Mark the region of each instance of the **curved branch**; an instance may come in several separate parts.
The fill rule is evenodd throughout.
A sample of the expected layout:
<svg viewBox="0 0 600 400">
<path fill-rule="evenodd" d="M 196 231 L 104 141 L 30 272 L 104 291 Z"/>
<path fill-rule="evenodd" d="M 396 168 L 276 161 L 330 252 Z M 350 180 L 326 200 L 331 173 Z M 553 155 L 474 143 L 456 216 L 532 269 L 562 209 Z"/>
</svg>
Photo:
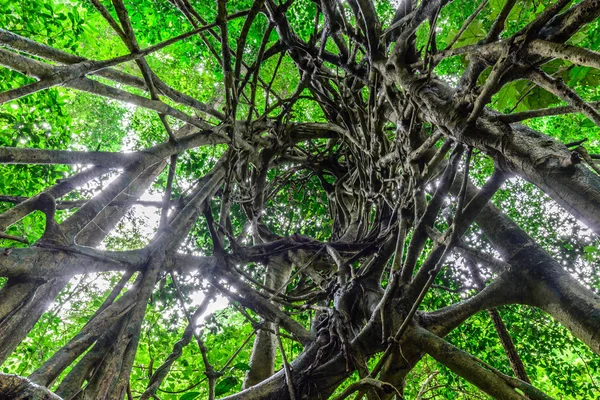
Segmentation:
<svg viewBox="0 0 600 400">
<path fill-rule="evenodd" d="M 534 387 L 522 381 L 505 375 L 469 354 L 459 349 L 424 328 L 416 327 L 412 340 L 424 351 L 462 377 L 493 397 L 510 400 L 536 399 L 545 400 L 551 400 L 552 398 Z M 523 396 L 516 389 L 524 393 L 527 397 Z"/>
</svg>

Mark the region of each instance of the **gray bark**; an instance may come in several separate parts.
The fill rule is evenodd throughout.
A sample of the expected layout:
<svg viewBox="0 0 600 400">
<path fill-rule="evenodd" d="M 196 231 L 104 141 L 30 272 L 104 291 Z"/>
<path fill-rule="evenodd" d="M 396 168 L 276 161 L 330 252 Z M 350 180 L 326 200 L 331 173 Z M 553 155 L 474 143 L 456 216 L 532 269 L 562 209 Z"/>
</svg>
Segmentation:
<svg viewBox="0 0 600 400">
<path fill-rule="evenodd" d="M 278 325 L 272 322 L 263 320 L 261 329 L 257 333 L 255 338 L 250 361 L 250 369 L 246 375 L 243 387 L 246 388 L 260 383 L 274 374 L 276 352 L 277 346 L 275 333 L 277 333 Z M 280 257 L 274 257 L 269 262 L 265 276 L 265 286 L 270 289 L 275 290 L 279 290 L 286 283 L 290 276 L 292 267 L 291 263 L 284 260 Z"/>
</svg>

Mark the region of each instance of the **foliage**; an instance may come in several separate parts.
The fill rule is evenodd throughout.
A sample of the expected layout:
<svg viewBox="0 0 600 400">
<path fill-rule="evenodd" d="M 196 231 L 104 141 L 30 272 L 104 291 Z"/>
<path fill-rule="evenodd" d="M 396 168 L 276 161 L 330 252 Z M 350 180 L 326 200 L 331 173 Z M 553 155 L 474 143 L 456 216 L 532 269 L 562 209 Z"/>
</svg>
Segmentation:
<svg viewBox="0 0 600 400">
<path fill-rule="evenodd" d="M 323 187 L 338 185 L 352 191 L 353 181 L 329 167 L 363 162 L 339 139 L 324 137 L 290 144 L 273 140 L 273 149 L 292 149 L 266 172 L 266 198 L 260 215 L 249 215 L 248 208 L 256 189 L 264 149 L 249 157 L 250 150 L 226 166 L 231 187 L 225 185 L 206 201 L 209 214 L 226 230 L 225 251 L 234 252 L 236 244 L 247 246 L 260 241 L 250 233 L 258 221 L 276 237 L 307 237 L 326 244 L 340 239 L 339 216 L 331 209 L 336 192 Z M 168 139 L 158 112 L 120 101 L 57 86 L 0 105 L 0 146 L 49 150 L 132 152 L 159 145 Z M 220 373 L 213 390 L 217 398 L 239 392 L 251 364 L 252 341 L 260 315 L 225 292 L 217 296 L 194 328 L 195 336 L 174 362 L 157 392 L 158 398 L 186 400 L 208 398 L 209 388 L 201 346 L 208 348 L 208 362 Z M 566 328 L 542 310 L 521 303 L 498 308 L 534 386 L 557 398 L 597 398 L 600 382 L 600 358 Z M 536 186 L 517 176 L 510 178 L 491 200 L 587 289 L 600 294 L 600 256 L 598 236 Z M 0 27 L 60 50 L 94 60 L 106 60 L 131 52 L 91 3 L 62 0 L 14 1 L 0 0 Z M 121 277 L 123 270 L 76 275 L 65 286 L 2 367 L 2 372 L 28 377 L 83 329 Z M 187 318 L 210 292 L 208 280 L 199 271 L 177 274 L 180 289 L 169 272 L 162 273 L 146 307 L 130 379 L 130 389 L 134 396 L 142 395 L 157 367 L 163 363 L 187 329 Z M 220 61 L 222 48 L 219 38 L 208 34 L 203 39 L 197 34 L 145 57 L 151 70 L 166 84 L 215 110 L 211 115 L 162 95 L 159 100 L 173 109 L 192 115 L 211 129 L 230 128 L 214 114 L 228 112 L 226 78 Z M 332 123 L 332 105 L 317 99 L 318 91 L 311 89 L 290 52 L 272 52 L 240 94 L 233 119 L 246 122 L 260 116 L 278 126 L 308 123 Z M 184 14 L 170 1 L 126 0 L 125 4 L 139 47 L 143 49 L 194 29 Z M 410 372 L 403 387 L 406 398 L 485 398 L 478 389 L 427 354 Z M 508 376 L 514 374 L 487 312 L 478 312 L 447 335 L 448 342 L 490 364 Z M 218 144 L 190 149 L 179 154 L 171 196 L 173 213 L 180 210 L 205 176 L 238 145 Z M 0 194 L 29 198 L 87 167 L 82 165 L 1 164 Z M 162 208 L 134 205 L 101 243 L 102 250 L 124 251 L 144 248 L 158 231 Z M 452 255 L 419 308 L 424 312 L 438 310 L 474 296 L 478 291 L 463 257 Z M 230 50 L 235 54 L 243 38 L 242 59 L 232 59 L 244 74 L 256 64 L 260 52 L 283 43 L 276 28 L 265 37 L 265 33 L 273 24 L 262 12 L 244 35 L 244 17 L 227 21 Z M 524 120 L 525 125 L 565 144 L 586 138 L 585 147 L 590 154 L 600 153 L 599 126 L 579 112 Z M 489 101 L 490 112 L 506 114 L 566 105 L 561 99 L 523 78 L 504 85 Z M 600 70 L 557 59 L 543 64 L 542 70 L 567 84 L 587 102 L 600 101 Z M 316 44 L 325 24 L 320 1 L 293 0 L 284 15 L 300 41 Z M 468 0 L 457 0 L 442 8 L 435 29 L 437 50 L 444 50 L 479 4 Z M 454 48 L 473 45 L 485 38 L 505 2 L 490 0 L 454 44 Z M 191 225 L 179 251 L 196 256 L 210 256 L 218 250 L 204 216 Z M 506 39 L 540 16 L 550 1 L 516 1 L 501 36 Z M 6 233 L 36 243 L 45 232 L 46 216 L 38 210 L 6 228 Z M 456 84 L 470 61 L 465 54 L 442 59 L 432 72 L 444 82 Z M 113 183 L 123 169 L 95 178 L 59 200 L 70 201 L 92 198 Z M 569 44 L 595 51 L 600 50 L 600 22 L 597 18 L 569 39 Z M 481 187 L 494 170 L 494 161 L 484 151 L 474 150 L 470 178 Z M 500 255 L 479 225 L 473 224 L 462 241 L 496 257 Z M 266 257 L 243 264 L 244 281 L 258 288 L 268 271 Z M 8 68 L 0 68 L 0 93 L 34 82 L 32 78 Z M 447 198 L 433 227 L 444 233 L 457 209 L 457 195 Z M 142 200 L 160 202 L 168 182 L 168 167 L 159 173 Z M 316 288 L 310 276 L 300 273 L 284 285 L 283 294 L 302 297 L 311 291 L 298 289 L 304 283 Z M 317 311 L 283 304 L 282 309 L 308 330 Z M 393 22 L 397 1 L 376 0 L 373 5 L 384 27 Z M 432 21 L 422 23 L 415 36 L 415 52 L 422 57 L 427 52 Z M 218 19 L 217 2 L 195 1 L 189 3 L 209 23 Z M 281 329 L 282 348 L 290 362 L 302 353 L 303 347 Z M 90 75 L 91 79 L 146 98 L 146 91 Z M 254 2 L 247 0 L 227 1 L 228 15 L 251 8 Z M 125 62 L 114 69 L 142 79 L 143 75 L 134 61 Z M 219 219 L 226 190 L 233 199 L 226 222 Z M 357 24 L 351 2 L 339 2 L 349 24 Z M 369 91 L 372 81 L 352 94 L 367 99 L 385 95 Z M 435 242 L 428 241 L 416 264 L 421 267 L 433 251 Z M 374 206 L 363 221 L 371 230 L 381 209 Z M 336 390 L 338 394 L 360 378 L 355 372 Z M 77 210 L 58 210 L 57 221 L 62 223 Z M 54 390 L 73 369 L 73 362 L 50 387 Z M 333 307 L 335 300 L 331 294 L 318 301 L 321 307 Z M 488 282 L 499 275 L 484 266 L 481 271 Z M 174 131 L 187 123 L 166 116 Z M 344 75 L 342 68 L 325 61 L 329 72 Z M 388 122 L 380 128 L 392 137 L 397 128 Z M 26 247 L 22 244 L 0 239 L 0 247 Z M 493 68 L 488 66 L 478 79 L 484 85 Z M 270 142 L 265 132 L 248 132 L 246 139 L 254 135 Z M 109 1 L 101 1 L 115 19 L 119 19 Z M 431 135 L 433 127 L 421 120 L 418 126 Z M 274 369 L 285 367 L 279 349 Z M 366 258 L 361 257 L 352 266 L 357 274 Z M 291 98 L 300 85 L 296 100 L 285 105 L 279 100 Z M 342 92 L 340 80 L 325 89 Z M 339 49 L 330 42 L 322 50 L 337 53 Z M 1 202 L 0 213 L 10 209 L 14 203 Z M 387 271 L 382 279 L 384 289 L 391 278 Z M 234 283 L 226 284 L 227 291 L 239 290 Z M 373 368 L 380 353 L 368 362 Z M 133 288 L 135 277 L 124 287 Z"/>
</svg>

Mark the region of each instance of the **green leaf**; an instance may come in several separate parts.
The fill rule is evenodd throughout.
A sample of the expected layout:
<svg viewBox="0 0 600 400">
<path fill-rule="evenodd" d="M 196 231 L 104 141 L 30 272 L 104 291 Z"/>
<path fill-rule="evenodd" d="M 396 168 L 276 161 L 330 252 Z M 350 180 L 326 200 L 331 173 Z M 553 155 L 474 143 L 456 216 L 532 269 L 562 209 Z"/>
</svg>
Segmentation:
<svg viewBox="0 0 600 400">
<path fill-rule="evenodd" d="M 241 370 L 246 371 L 250 370 L 250 366 L 246 363 L 241 362 L 237 363 L 233 366 L 233 368 Z"/>
<path fill-rule="evenodd" d="M 574 85 L 582 81 L 586 76 L 590 70 L 590 68 L 588 67 L 574 67 L 569 73 L 570 78 L 569 85 L 573 86 Z"/>
<path fill-rule="evenodd" d="M 0 118 L 5 119 L 11 122 L 15 122 L 16 120 L 17 119 L 13 116 L 7 113 L 0 112 Z"/>
<path fill-rule="evenodd" d="M 184 394 L 178 399 L 181 400 L 189 400 L 196 399 L 200 394 L 200 392 L 189 392 Z"/>
<path fill-rule="evenodd" d="M 457 42 L 457 46 L 460 47 L 476 43 L 485 37 L 487 32 L 483 26 L 482 22 L 478 20 L 474 20 L 469 26 L 463 33 Z"/>
<path fill-rule="evenodd" d="M 215 388 L 215 395 L 217 396 L 222 395 L 226 393 L 230 390 L 237 385 L 238 381 L 237 378 L 233 377 L 226 377 L 218 383 Z"/>
</svg>

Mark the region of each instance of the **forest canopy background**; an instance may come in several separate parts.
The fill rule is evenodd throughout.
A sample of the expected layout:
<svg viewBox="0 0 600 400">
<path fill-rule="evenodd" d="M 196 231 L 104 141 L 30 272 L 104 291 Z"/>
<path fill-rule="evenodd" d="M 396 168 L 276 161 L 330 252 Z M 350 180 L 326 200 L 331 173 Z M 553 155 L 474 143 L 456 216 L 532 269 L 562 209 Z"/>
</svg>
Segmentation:
<svg viewBox="0 0 600 400">
<path fill-rule="evenodd" d="M 597 398 L 600 391 L 600 155 L 600 33 L 598 1 L 500 0 L 347 0 L 233 0 L 0 1 L 0 334 L 0 394 L 28 393 L 66 398 L 140 398 L 185 399 L 233 396 L 244 389 L 245 398 L 326 398 L 357 393 L 371 398 L 511 398 Z"/>
</svg>

